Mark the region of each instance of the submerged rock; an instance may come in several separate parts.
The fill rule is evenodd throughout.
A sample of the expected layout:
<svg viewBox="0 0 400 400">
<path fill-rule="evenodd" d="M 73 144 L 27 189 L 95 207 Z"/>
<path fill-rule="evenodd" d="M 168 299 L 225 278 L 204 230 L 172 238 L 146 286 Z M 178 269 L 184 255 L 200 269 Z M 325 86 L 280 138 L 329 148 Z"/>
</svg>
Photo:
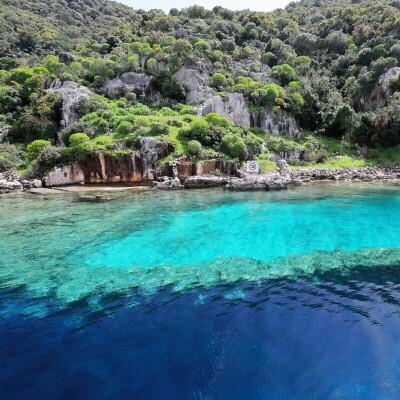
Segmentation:
<svg viewBox="0 0 400 400">
<path fill-rule="evenodd" d="M 86 202 L 103 203 L 111 201 L 111 198 L 103 195 L 96 195 L 92 196 L 88 195 L 81 195 L 83 196 L 78 196 L 78 201 L 82 202 Z"/>
</svg>

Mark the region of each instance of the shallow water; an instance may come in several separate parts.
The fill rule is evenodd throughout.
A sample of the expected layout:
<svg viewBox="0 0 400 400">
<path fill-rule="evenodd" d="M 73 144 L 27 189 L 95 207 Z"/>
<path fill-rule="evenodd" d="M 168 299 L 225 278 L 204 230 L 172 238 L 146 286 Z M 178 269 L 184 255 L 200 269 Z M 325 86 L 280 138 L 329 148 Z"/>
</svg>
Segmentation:
<svg viewBox="0 0 400 400">
<path fill-rule="evenodd" d="M 400 379 L 400 187 L 392 185 L 330 185 L 279 192 L 233 193 L 218 190 L 130 193 L 115 194 L 112 202 L 104 204 L 77 203 L 69 196 L 46 198 L 23 196 L 0 198 L 0 382 L 5 399 L 108 399 L 115 396 L 126 399 L 399 399 Z"/>
</svg>

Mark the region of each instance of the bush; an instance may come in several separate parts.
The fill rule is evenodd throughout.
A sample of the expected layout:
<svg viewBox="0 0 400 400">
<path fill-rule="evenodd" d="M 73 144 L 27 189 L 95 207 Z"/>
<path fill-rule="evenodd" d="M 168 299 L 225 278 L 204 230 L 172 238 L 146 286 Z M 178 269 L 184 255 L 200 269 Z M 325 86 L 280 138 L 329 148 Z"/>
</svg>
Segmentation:
<svg viewBox="0 0 400 400">
<path fill-rule="evenodd" d="M 70 144 L 69 143 L 69 138 L 72 134 L 77 133 L 81 133 L 81 132 L 85 133 L 89 136 L 93 136 L 94 132 L 94 128 L 93 127 L 90 123 L 86 122 L 77 122 L 69 125 L 60 131 L 58 135 L 58 140 L 62 143 L 66 145 Z"/>
<path fill-rule="evenodd" d="M 133 124 L 127 121 L 122 121 L 118 126 L 115 131 L 116 134 L 123 136 L 125 136 L 133 132 L 134 127 Z"/>
<path fill-rule="evenodd" d="M 69 145 L 72 147 L 79 146 L 82 144 L 90 141 L 90 139 L 88 135 L 84 133 L 74 133 L 76 134 L 72 134 L 69 138 Z"/>
<path fill-rule="evenodd" d="M 167 135 L 169 132 L 169 128 L 167 124 L 163 123 L 152 123 L 150 126 L 150 132 L 149 130 L 150 135 L 154 136 L 163 135 Z"/>
<path fill-rule="evenodd" d="M 50 146 L 41 151 L 37 159 L 40 170 L 43 171 L 45 170 L 53 167 L 60 163 L 62 159 L 62 150 L 60 147 Z"/>
<path fill-rule="evenodd" d="M 223 137 L 222 142 L 222 147 L 224 152 L 230 156 L 234 158 L 239 158 L 239 160 L 244 160 L 246 157 L 246 146 L 244 141 L 239 135 L 233 134 L 228 134 Z"/>
<path fill-rule="evenodd" d="M 14 145 L 6 144 L 0 144 L 0 172 L 6 171 L 12 169 L 18 165 L 22 161 L 21 157 L 21 153 Z"/>
<path fill-rule="evenodd" d="M 188 142 L 188 151 L 190 155 L 198 157 L 201 157 L 202 153 L 202 146 L 200 142 L 196 140 L 193 140 Z"/>
<path fill-rule="evenodd" d="M 222 117 L 218 114 L 213 112 L 208 114 L 207 115 L 205 118 L 206 121 L 211 124 L 218 127 L 222 127 L 228 129 L 230 126 L 231 125 L 229 121 L 226 117 Z"/>
<path fill-rule="evenodd" d="M 36 159 L 41 152 L 46 148 L 51 146 L 51 142 L 46 140 L 40 140 L 40 139 L 34 141 L 27 146 L 27 156 L 28 160 L 32 161 Z"/>
<path fill-rule="evenodd" d="M 205 145 L 211 144 L 211 138 L 209 132 L 209 126 L 206 120 L 199 118 L 195 118 L 190 124 L 190 126 L 186 129 L 181 130 L 182 135 L 186 138 L 196 140 Z"/>
</svg>

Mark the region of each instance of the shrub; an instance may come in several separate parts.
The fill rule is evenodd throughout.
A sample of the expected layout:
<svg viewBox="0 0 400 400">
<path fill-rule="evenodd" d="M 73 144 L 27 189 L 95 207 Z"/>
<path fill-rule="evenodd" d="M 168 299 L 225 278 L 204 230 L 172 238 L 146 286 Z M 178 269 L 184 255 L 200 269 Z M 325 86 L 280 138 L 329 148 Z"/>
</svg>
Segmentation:
<svg viewBox="0 0 400 400">
<path fill-rule="evenodd" d="M 221 117 L 219 114 L 215 113 L 209 113 L 205 118 L 206 121 L 211 124 L 215 126 L 222 127 L 228 129 L 230 126 L 231 125 L 229 121 L 226 117 Z"/>
<path fill-rule="evenodd" d="M 206 120 L 199 118 L 195 118 L 190 124 L 190 126 L 186 129 L 181 130 L 182 136 L 183 136 L 189 139 L 197 140 L 201 143 L 207 145 L 211 144 L 211 138 L 209 134 L 209 126 Z"/>
<path fill-rule="evenodd" d="M 69 125 L 63 129 L 59 132 L 58 137 L 59 141 L 66 145 L 70 144 L 69 143 L 69 138 L 72 134 L 81 132 L 85 133 L 89 136 L 92 136 L 94 133 L 94 129 L 92 125 L 90 123 L 86 122 L 77 122 Z"/>
<path fill-rule="evenodd" d="M 32 161 L 36 159 L 38 157 L 39 153 L 46 149 L 46 148 L 51 146 L 51 142 L 46 140 L 40 140 L 40 139 L 34 141 L 27 146 L 27 156 L 28 160 Z"/>
<path fill-rule="evenodd" d="M 115 131 L 116 134 L 123 136 L 125 136 L 131 133 L 133 133 L 132 132 L 134 128 L 133 124 L 127 121 L 122 121 L 118 126 Z"/>
<path fill-rule="evenodd" d="M 0 171 L 6 171 L 11 169 L 17 166 L 22 161 L 21 157 L 21 153 L 14 145 L 6 144 L 0 144 Z"/>
<path fill-rule="evenodd" d="M 192 140 L 188 142 L 188 150 L 189 154 L 190 154 L 197 157 L 201 157 L 202 153 L 202 146 L 200 142 L 196 140 Z"/>
<path fill-rule="evenodd" d="M 73 133 L 69 138 L 69 145 L 72 147 L 79 146 L 82 144 L 90 141 L 90 139 L 88 135 L 84 133 Z"/>
<path fill-rule="evenodd" d="M 163 135 L 167 135 L 169 132 L 169 128 L 167 124 L 163 123 L 152 123 L 150 126 L 150 132 L 149 130 L 150 135 L 154 136 Z"/>
<path fill-rule="evenodd" d="M 62 157 L 62 150 L 60 147 L 50 146 L 41 151 L 37 159 L 40 170 L 44 171 L 45 170 L 55 166 L 61 161 Z"/>
<path fill-rule="evenodd" d="M 222 142 L 222 147 L 224 152 L 230 156 L 234 158 L 239 158 L 239 160 L 244 160 L 246 157 L 246 146 L 244 141 L 239 135 L 233 134 L 228 134 L 223 137 Z"/>
</svg>

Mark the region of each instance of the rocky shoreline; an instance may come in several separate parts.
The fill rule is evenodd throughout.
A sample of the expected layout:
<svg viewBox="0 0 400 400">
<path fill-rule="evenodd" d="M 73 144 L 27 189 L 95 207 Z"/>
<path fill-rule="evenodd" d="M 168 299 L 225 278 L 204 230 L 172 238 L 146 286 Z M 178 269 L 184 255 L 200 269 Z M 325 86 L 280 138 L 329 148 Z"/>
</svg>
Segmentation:
<svg viewBox="0 0 400 400">
<path fill-rule="evenodd" d="M 151 185 L 153 189 L 166 190 L 197 189 L 219 187 L 233 191 L 246 191 L 287 189 L 291 187 L 321 182 L 369 182 L 380 181 L 385 182 L 400 181 L 400 168 L 388 168 L 368 167 L 357 169 L 334 169 L 304 168 L 292 169 L 285 160 L 278 160 L 277 165 L 279 170 L 266 174 L 254 175 L 238 171 L 238 177 L 223 175 L 216 175 L 210 174 L 181 177 L 176 176 L 172 177 L 166 176 L 159 177 Z M 38 179 L 25 180 L 19 174 L 12 172 L 0 173 L 0 194 L 15 193 L 26 191 L 39 192 L 45 182 Z M 51 189 L 47 189 L 46 194 L 51 193 Z M 53 191 L 58 191 L 56 186 Z"/>
<path fill-rule="evenodd" d="M 190 176 L 184 179 L 164 177 L 157 181 L 153 182 L 153 187 L 164 190 L 179 189 L 193 189 L 200 188 L 221 187 L 233 191 L 248 190 L 252 191 L 257 190 L 273 190 L 286 189 L 295 186 L 299 186 L 316 182 L 358 182 L 391 181 L 400 180 L 400 168 L 388 169 L 389 168 L 368 167 L 357 169 L 326 169 L 310 168 L 292 169 L 284 159 L 277 162 L 278 167 L 278 171 L 267 174 L 257 175 L 247 174 L 241 171 L 239 177 L 217 176 L 210 175 L 194 176 Z"/>
</svg>

